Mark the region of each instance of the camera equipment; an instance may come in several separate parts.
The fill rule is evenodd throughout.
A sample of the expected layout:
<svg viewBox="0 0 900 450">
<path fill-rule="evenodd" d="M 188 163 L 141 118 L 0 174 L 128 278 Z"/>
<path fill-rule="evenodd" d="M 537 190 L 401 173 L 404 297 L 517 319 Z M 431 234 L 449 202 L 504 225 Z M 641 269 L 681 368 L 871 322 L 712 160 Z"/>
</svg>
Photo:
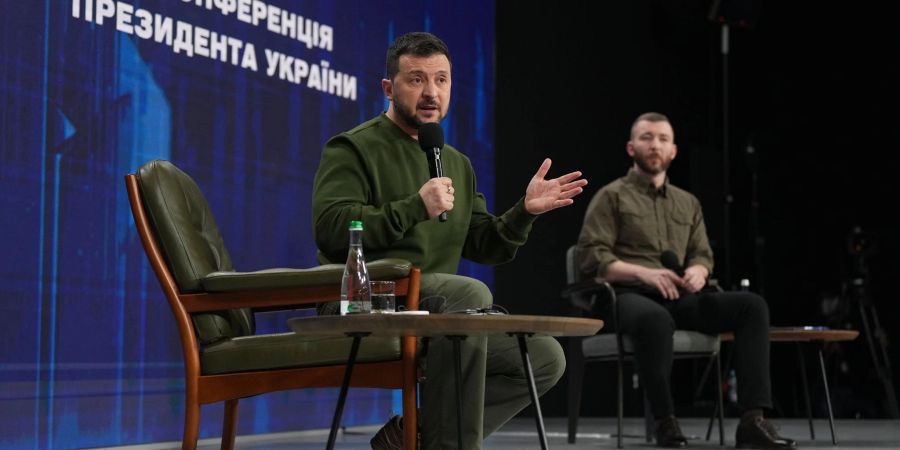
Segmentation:
<svg viewBox="0 0 900 450">
<path fill-rule="evenodd" d="M 855 306 L 858 310 L 861 325 L 877 377 L 883 386 L 885 397 L 885 409 L 892 418 L 900 418 L 900 410 L 893 385 L 893 377 L 890 361 L 887 350 L 887 335 L 881 326 L 877 310 L 870 294 L 870 285 L 869 258 L 876 252 L 875 238 L 858 226 L 853 228 L 848 237 L 847 246 L 849 261 L 849 279 L 843 283 L 840 301 L 844 305 L 833 305 L 836 313 L 841 310 L 846 313 Z"/>
</svg>

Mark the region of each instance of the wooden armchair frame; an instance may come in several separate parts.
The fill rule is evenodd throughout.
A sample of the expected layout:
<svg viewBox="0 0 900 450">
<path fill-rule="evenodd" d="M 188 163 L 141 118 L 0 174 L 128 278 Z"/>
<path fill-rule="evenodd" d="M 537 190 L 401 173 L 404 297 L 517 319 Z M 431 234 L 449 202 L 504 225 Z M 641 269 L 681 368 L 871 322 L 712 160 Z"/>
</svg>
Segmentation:
<svg viewBox="0 0 900 450">
<path fill-rule="evenodd" d="M 233 449 L 238 411 L 238 399 L 263 393 L 302 388 L 339 387 L 346 367 L 342 364 L 297 368 L 284 368 L 233 373 L 205 375 L 201 372 L 200 349 L 196 332 L 191 319 L 193 313 L 250 307 L 255 311 L 283 310 L 314 307 L 316 303 L 335 300 L 341 296 L 339 284 L 285 289 L 275 289 L 220 293 L 181 293 L 168 266 L 156 238 L 143 201 L 137 174 L 128 174 L 125 178 L 128 195 L 137 230 L 147 255 L 173 313 L 180 336 L 185 368 L 185 414 L 182 450 L 195 450 L 197 445 L 201 405 L 225 401 L 221 449 Z M 401 359 L 384 362 L 365 362 L 354 365 L 350 386 L 359 387 L 401 389 L 404 421 L 404 449 L 416 449 L 417 416 L 416 379 L 417 373 L 415 337 L 401 337 Z M 407 310 L 418 309 L 420 274 L 419 268 L 412 268 L 406 278 L 396 280 L 396 295 L 406 297 Z"/>
</svg>

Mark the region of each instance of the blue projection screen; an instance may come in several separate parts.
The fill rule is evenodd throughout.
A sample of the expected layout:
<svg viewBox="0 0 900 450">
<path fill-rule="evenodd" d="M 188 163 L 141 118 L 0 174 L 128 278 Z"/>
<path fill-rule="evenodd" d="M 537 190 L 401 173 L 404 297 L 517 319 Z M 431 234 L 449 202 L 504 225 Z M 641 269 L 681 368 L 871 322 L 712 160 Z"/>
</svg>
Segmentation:
<svg viewBox="0 0 900 450">
<path fill-rule="evenodd" d="M 485 197 L 493 198 L 494 3 L 490 2 L 227 0 L 33 0 L 3 0 L 0 15 L 0 212 L 0 312 L 5 322 L 0 334 L 0 448 L 57 449 L 180 440 L 183 424 L 183 366 L 178 336 L 170 311 L 135 233 L 122 177 L 150 159 L 170 159 L 197 181 L 210 203 L 238 271 L 274 267 L 308 267 L 316 264 L 310 213 L 312 180 L 326 139 L 382 112 L 387 107 L 380 87 L 387 45 L 399 34 L 422 30 L 434 32 L 448 43 L 453 59 L 453 102 L 444 125 L 448 141 L 472 158 Z M 267 394 L 241 402 L 238 434 L 264 433 L 328 427 L 337 390 L 323 389 Z M 382 423 L 398 407 L 392 391 L 353 389 L 344 418 L 345 425 Z M 221 405 L 202 408 L 201 438 L 220 435 Z M 284 315 L 257 315 L 261 332 L 287 331 Z M 463 261 L 459 272 L 492 283 L 490 269 Z"/>
</svg>

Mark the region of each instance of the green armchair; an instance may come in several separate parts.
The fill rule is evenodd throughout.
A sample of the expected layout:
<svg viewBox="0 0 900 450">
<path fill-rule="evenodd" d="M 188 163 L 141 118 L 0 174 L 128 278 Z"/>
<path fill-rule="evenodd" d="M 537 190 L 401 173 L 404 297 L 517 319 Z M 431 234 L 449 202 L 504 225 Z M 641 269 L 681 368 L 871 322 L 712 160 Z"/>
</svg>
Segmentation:
<svg viewBox="0 0 900 450">
<path fill-rule="evenodd" d="M 305 269 L 271 269 L 253 272 L 235 272 L 229 255 L 207 202 L 195 182 L 186 174 L 169 162 L 157 160 L 143 165 L 136 174 L 128 174 L 125 181 L 137 230 L 154 271 L 159 280 L 177 324 L 185 365 L 185 413 L 182 449 L 196 449 L 201 405 L 225 401 L 221 449 L 233 449 L 239 398 L 288 389 L 340 386 L 352 338 L 305 337 L 301 333 L 255 334 L 254 310 L 314 308 L 317 303 L 339 299 L 343 265 L 327 265 Z M 405 429 L 404 448 L 416 448 L 416 342 L 414 337 L 370 338 L 362 342 L 349 386 L 402 389 Z M 406 309 L 418 309 L 420 272 L 406 260 L 385 260 L 372 262 L 368 267 L 372 279 L 397 280 L 397 296 L 406 296 Z"/>
</svg>

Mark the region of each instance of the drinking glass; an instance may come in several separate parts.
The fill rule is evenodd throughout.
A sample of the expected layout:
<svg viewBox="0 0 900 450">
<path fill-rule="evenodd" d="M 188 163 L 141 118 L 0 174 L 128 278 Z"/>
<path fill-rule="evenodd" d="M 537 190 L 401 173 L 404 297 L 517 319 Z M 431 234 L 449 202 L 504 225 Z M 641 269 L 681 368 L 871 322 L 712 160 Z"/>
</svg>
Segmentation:
<svg viewBox="0 0 900 450">
<path fill-rule="evenodd" d="M 395 306 L 395 281 L 371 281 L 370 284 L 371 302 L 372 304 L 371 313 L 391 313 L 396 311 Z"/>
</svg>

